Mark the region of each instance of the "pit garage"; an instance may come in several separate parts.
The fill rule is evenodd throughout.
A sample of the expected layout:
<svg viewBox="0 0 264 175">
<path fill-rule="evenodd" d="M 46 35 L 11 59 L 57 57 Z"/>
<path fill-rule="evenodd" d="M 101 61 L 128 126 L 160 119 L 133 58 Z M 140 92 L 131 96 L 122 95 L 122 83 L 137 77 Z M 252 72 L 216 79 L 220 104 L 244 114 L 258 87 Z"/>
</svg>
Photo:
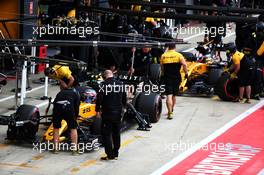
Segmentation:
<svg viewBox="0 0 264 175">
<path fill-rule="evenodd" d="M 261 31 L 264 32 L 263 5 L 261 1 L 228 1 L 224 3 L 216 1 L 205 4 L 201 1 L 143 1 L 49 0 L 8 1 L 4 0 L 0 2 L 0 40 L 1 44 L 0 61 L 0 174 L 7 174 L 134 174 L 254 174 L 263 175 L 264 168 L 263 151 L 264 147 L 263 136 L 263 84 L 264 70 L 261 64 L 261 51 L 262 44 Z M 104 72 L 107 68 L 112 71 L 116 79 L 122 82 L 127 89 L 127 103 L 123 108 L 121 130 L 121 142 L 118 159 L 105 161 L 100 158 L 105 155 L 101 124 L 101 118 L 96 117 L 96 95 L 100 90 L 100 85 L 104 80 Z M 59 130 L 60 150 L 58 154 L 53 154 L 53 102 L 60 89 L 59 81 L 45 76 L 44 69 L 55 66 L 67 66 L 80 84 L 77 89 L 81 99 L 78 118 L 78 146 L 80 154 L 76 156 L 71 156 L 70 137 L 67 122 L 63 121 Z M 168 112 L 166 104 L 166 96 L 163 91 L 164 83 L 159 60 L 169 44 L 175 44 L 177 52 L 181 53 L 186 61 L 188 72 L 187 79 L 181 69 L 181 81 L 172 120 L 167 119 Z M 226 55 L 230 43 L 234 43 L 240 52 L 250 51 L 250 58 L 255 60 L 254 74 L 252 78 L 250 103 L 238 102 L 239 92 L 238 80 L 229 72 L 233 60 Z M 152 60 L 142 67 L 138 60 L 148 58 Z M 131 68 L 136 69 L 134 73 L 130 73 Z M 148 49 L 148 56 L 143 51 Z"/>
</svg>

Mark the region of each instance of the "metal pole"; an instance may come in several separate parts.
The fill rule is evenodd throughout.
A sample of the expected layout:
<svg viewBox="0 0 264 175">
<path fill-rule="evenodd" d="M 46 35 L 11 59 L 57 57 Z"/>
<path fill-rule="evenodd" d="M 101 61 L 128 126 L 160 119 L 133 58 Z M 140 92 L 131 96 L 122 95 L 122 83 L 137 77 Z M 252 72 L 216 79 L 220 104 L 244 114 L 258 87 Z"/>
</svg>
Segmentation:
<svg viewBox="0 0 264 175">
<path fill-rule="evenodd" d="M 16 81 L 15 96 L 15 104 L 14 108 L 16 109 L 18 106 L 18 93 L 19 85 L 18 87 L 19 81 L 19 75 L 20 69 L 18 64 L 17 62 L 16 69 Z"/>
<path fill-rule="evenodd" d="M 36 63 L 35 62 L 31 62 L 31 74 L 35 74 L 36 70 L 35 72 Z M 32 46 L 31 50 L 31 54 L 34 58 L 36 55 L 36 46 Z M 34 38 L 33 37 L 33 39 L 34 39 Z"/>
<path fill-rule="evenodd" d="M 26 94 L 27 78 L 27 62 L 25 59 L 22 66 L 21 82 L 21 89 L 20 96 L 21 100 L 20 103 L 21 105 L 24 104 L 24 98 L 26 98 Z M 19 49 L 20 48 L 16 47 L 14 48 L 17 54 L 22 55 L 22 54 Z"/>
<path fill-rule="evenodd" d="M 40 98 L 42 99 L 40 100 L 47 100 L 48 98 L 48 84 L 49 80 L 48 76 L 45 76 L 44 89 L 44 96 Z M 47 64 L 46 62 L 45 67 L 48 68 L 49 66 L 48 62 Z M 46 46 L 47 48 L 47 45 L 43 45 Z M 43 59 L 45 59 L 44 57 Z"/>
<path fill-rule="evenodd" d="M 24 98 L 26 98 L 26 91 L 27 75 L 27 61 L 24 61 L 22 68 L 22 73 L 21 84 L 21 88 L 20 99 L 21 97 L 20 105 L 24 104 Z"/>
<path fill-rule="evenodd" d="M 85 10 L 89 10 L 100 13 L 117 13 L 123 15 L 135 16 L 146 17 L 164 18 L 175 19 L 180 19 L 193 20 L 197 20 L 217 22 L 242 22 L 240 21 L 247 22 L 257 22 L 257 18 L 255 17 L 248 17 L 228 16 L 214 16 L 202 15 L 194 14 L 196 15 L 185 14 L 177 13 L 179 14 L 171 13 L 156 13 L 140 11 L 133 11 L 121 9 L 110 9 L 95 7 L 82 7 L 84 11 Z M 172 7 L 167 7 L 170 8 Z"/>
<path fill-rule="evenodd" d="M 193 5 L 193 0 L 186 0 L 185 3 L 187 5 L 191 5 L 189 6 Z M 193 10 L 187 10 L 186 14 L 193 14 Z"/>
<path fill-rule="evenodd" d="M 48 76 L 45 76 L 45 82 L 44 86 L 45 84 L 44 89 L 44 98 L 46 98 L 47 100 L 48 96 Z M 46 64 L 46 68 L 50 67 L 49 66 L 49 64 Z"/>
</svg>

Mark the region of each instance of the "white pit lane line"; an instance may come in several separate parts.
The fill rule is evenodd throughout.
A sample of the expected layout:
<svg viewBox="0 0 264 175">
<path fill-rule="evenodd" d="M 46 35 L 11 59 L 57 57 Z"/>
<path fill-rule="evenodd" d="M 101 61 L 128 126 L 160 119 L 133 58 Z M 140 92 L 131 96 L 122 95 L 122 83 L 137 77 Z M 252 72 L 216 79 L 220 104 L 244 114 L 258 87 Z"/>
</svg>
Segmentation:
<svg viewBox="0 0 264 175">
<path fill-rule="evenodd" d="M 36 91 L 45 87 L 44 85 L 37 87 L 32 89 L 28 91 L 26 91 L 26 94 Z M 5 97 L 1 99 L 0 98 L 0 102 L 3 102 L 7 100 L 15 98 L 15 95 L 10 95 L 12 96 Z"/>
</svg>

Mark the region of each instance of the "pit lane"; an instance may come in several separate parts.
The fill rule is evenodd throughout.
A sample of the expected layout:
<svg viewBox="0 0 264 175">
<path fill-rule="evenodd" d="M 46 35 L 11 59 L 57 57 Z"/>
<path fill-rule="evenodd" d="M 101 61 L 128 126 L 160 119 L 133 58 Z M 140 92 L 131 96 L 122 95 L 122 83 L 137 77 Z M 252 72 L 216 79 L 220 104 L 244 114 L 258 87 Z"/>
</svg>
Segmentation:
<svg viewBox="0 0 264 175">
<path fill-rule="evenodd" d="M 140 131 L 136 131 L 136 125 L 122 134 L 122 144 L 120 152 L 120 156 L 118 160 L 106 162 L 99 160 L 104 151 L 101 147 L 99 151 L 89 152 L 76 157 L 71 156 L 70 152 L 60 152 L 57 156 L 47 151 L 41 152 L 38 150 L 33 150 L 33 145 L 22 143 L 11 143 L 5 140 L 7 127 L 5 126 L 0 126 L 0 174 L 95 174 L 150 174 L 175 157 L 203 139 L 254 105 L 259 102 L 253 100 L 251 104 L 243 104 L 221 101 L 215 96 L 211 98 L 187 97 L 178 97 L 173 120 L 166 120 L 166 108 L 164 99 L 163 101 L 163 110 L 161 120 L 156 124 L 154 124 L 150 132 Z M 9 109 L 14 106 L 13 94 L 9 92 L 14 86 L 15 81 L 10 81 L 0 96 L 0 110 L 1 114 L 9 114 L 15 111 Z M 40 85 L 31 83 L 33 90 L 27 94 L 26 103 L 40 106 L 42 113 L 48 101 L 42 101 L 38 99 L 44 94 L 44 88 Z M 54 96 L 58 91 L 58 87 L 49 85 L 49 96 Z M 185 47 L 180 46 L 176 48 L 179 50 L 192 50 L 197 44 L 192 44 Z M 191 43 L 195 43 L 202 40 L 203 35 L 199 35 L 189 39 Z M 40 75 L 33 75 L 30 80 L 37 79 Z M 225 40 L 235 40 L 232 35 Z M 186 146 L 176 148 L 180 143 Z M 39 135 L 40 137 L 44 128 L 41 128 Z M 181 36 L 184 38 L 191 36 Z"/>
</svg>

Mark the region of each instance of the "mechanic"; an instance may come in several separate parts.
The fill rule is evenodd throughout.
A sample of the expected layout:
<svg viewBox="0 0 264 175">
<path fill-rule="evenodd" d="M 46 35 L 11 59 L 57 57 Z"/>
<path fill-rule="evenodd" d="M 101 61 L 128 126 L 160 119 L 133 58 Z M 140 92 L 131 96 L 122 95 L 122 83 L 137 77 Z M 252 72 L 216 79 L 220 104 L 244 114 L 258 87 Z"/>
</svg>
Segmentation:
<svg viewBox="0 0 264 175">
<path fill-rule="evenodd" d="M 53 113 L 53 125 L 54 129 L 53 133 L 54 139 L 54 145 L 55 145 L 53 153 L 58 153 L 59 149 L 59 129 L 61 126 L 62 119 L 63 121 L 64 119 L 67 123 L 68 128 L 70 129 L 70 133 L 72 144 L 71 148 L 73 148 L 72 151 L 72 155 L 79 155 L 77 143 L 78 139 L 77 128 L 78 124 L 77 123 L 77 118 L 79 114 L 80 96 L 75 91 L 75 89 L 62 89 L 56 96 L 56 97 L 53 103 L 54 104 Z"/>
<path fill-rule="evenodd" d="M 162 73 L 164 77 L 165 90 L 165 94 L 167 95 L 166 103 L 168 111 L 168 119 L 172 119 L 173 117 L 173 111 L 174 107 L 176 104 L 176 95 L 178 95 L 179 87 L 180 83 L 182 79 L 180 72 L 182 66 L 185 73 L 185 77 L 187 80 L 188 76 L 188 72 L 186 63 L 184 58 L 183 55 L 175 51 L 176 47 L 175 44 L 168 44 L 168 51 L 167 51 L 161 56 L 161 60 L 160 61 Z"/>
<path fill-rule="evenodd" d="M 44 72 L 45 76 L 49 76 L 48 77 L 59 81 L 60 87 L 62 89 L 67 89 L 75 86 L 79 84 L 78 83 L 72 74 L 72 73 L 68 66 L 56 65 L 55 64 L 52 68 L 50 67 L 45 68 Z"/>
<path fill-rule="evenodd" d="M 231 79 L 238 78 L 239 86 L 239 98 L 234 101 L 236 101 L 242 103 L 244 103 L 244 99 L 243 101 L 244 95 L 244 91 L 246 90 L 246 99 L 245 103 L 250 103 L 251 91 L 251 85 L 252 71 L 249 64 L 251 58 L 245 55 L 244 54 L 244 53 L 237 51 L 237 49 L 234 43 L 230 43 L 226 51 L 227 57 L 231 57 L 232 59 L 232 64 L 230 68 L 229 67 L 229 71 L 231 74 Z"/>
<path fill-rule="evenodd" d="M 135 53 L 134 63 L 133 68 L 131 67 L 129 71 L 131 73 L 135 75 L 136 76 L 144 76 L 148 75 L 149 71 L 149 68 L 150 64 L 155 63 L 157 63 L 157 60 L 154 60 L 154 59 L 151 53 L 151 48 L 147 47 L 143 47 L 139 52 L 138 49 Z"/>
<path fill-rule="evenodd" d="M 104 77 L 105 81 L 100 84 L 100 89 L 97 95 L 96 107 L 97 117 L 102 117 L 102 136 L 105 149 L 105 152 L 107 156 L 101 157 L 101 160 L 110 160 L 117 159 L 119 154 L 120 142 L 121 138 L 120 137 L 121 119 L 122 109 L 126 105 L 127 99 L 126 94 L 124 90 L 120 90 L 123 84 L 114 78 L 111 70 L 106 70 L 104 73 Z M 119 86 L 118 91 L 116 86 Z"/>
<path fill-rule="evenodd" d="M 226 34 L 226 30 L 225 23 L 221 23 L 221 22 L 216 23 L 215 21 L 211 22 L 207 22 L 206 25 L 206 29 L 204 39 L 204 43 L 208 43 L 212 41 L 213 45 L 211 46 L 215 48 L 218 45 L 222 43 L 222 39 Z M 221 50 L 216 50 L 216 58 L 221 60 L 220 51 Z M 217 16 L 218 14 L 218 12 L 214 11 L 209 13 L 210 16 Z M 215 3 L 213 3 L 212 5 L 213 7 L 217 7 L 219 6 Z"/>
</svg>

